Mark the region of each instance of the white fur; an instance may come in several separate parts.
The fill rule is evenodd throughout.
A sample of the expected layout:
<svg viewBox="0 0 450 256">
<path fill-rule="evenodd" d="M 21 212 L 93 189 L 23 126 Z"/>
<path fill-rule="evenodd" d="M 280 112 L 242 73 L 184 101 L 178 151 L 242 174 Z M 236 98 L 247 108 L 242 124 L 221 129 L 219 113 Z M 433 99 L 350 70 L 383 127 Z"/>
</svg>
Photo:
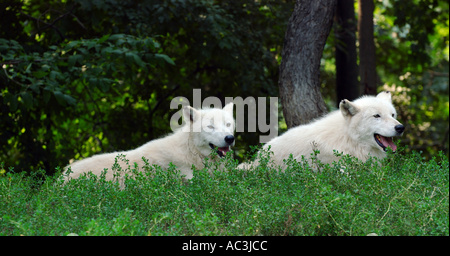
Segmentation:
<svg viewBox="0 0 450 256">
<path fill-rule="evenodd" d="M 356 157 L 361 160 L 365 161 L 370 156 L 381 158 L 385 158 L 386 154 L 383 148 L 378 145 L 374 138 L 375 133 L 388 137 L 398 136 L 403 133 L 396 131 L 395 126 L 399 125 L 402 126 L 396 119 L 397 115 L 396 111 L 391 101 L 391 96 L 389 92 L 382 92 L 376 96 L 364 96 L 352 102 L 344 99 L 340 104 L 340 109 L 332 112 L 319 119 L 307 124 L 292 128 L 287 131 L 283 134 L 269 141 L 264 147 L 266 150 L 270 145 L 270 150 L 274 154 L 271 158 L 277 166 L 283 166 L 283 159 L 287 159 L 292 154 L 294 159 L 300 161 L 303 155 L 308 160 L 315 149 L 321 151 L 317 156 L 322 163 L 331 163 L 338 160 L 332 150 L 336 150 L 340 153 L 349 154 Z M 250 168 L 247 164 L 244 168 Z M 381 117 L 374 117 L 377 115 Z"/>
<path fill-rule="evenodd" d="M 234 140 L 232 143 L 228 143 L 224 140 L 225 136 L 233 136 L 235 122 L 233 116 L 233 103 L 229 103 L 222 109 L 207 109 L 197 110 L 188 106 L 183 108 L 183 116 L 186 124 L 175 132 L 165 137 L 151 141 L 133 150 L 95 155 L 89 158 L 77 161 L 66 167 L 65 172 L 70 166 L 72 173 L 65 179 L 77 178 L 82 174 L 90 171 L 96 175 L 100 175 L 103 170 L 107 167 L 106 179 L 110 180 L 114 177 L 111 168 L 115 161 L 116 156 L 123 153 L 132 167 L 136 162 L 140 168 L 144 165 L 142 157 L 148 158 L 150 165 L 158 165 L 165 169 L 169 166 L 169 163 L 173 163 L 188 180 L 193 177 L 192 165 L 199 169 L 204 167 L 203 162 L 205 157 L 208 157 L 213 150 L 208 143 L 210 143 L 218 147 L 228 147 L 234 145 Z M 122 161 L 118 161 L 123 170 L 127 168 L 126 164 Z"/>
</svg>

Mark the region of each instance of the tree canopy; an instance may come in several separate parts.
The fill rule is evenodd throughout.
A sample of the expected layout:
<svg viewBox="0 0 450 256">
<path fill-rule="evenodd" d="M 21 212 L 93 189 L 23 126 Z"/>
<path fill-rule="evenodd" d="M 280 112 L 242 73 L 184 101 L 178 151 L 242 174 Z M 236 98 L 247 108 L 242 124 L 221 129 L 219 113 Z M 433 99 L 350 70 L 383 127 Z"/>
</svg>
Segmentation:
<svg viewBox="0 0 450 256">
<path fill-rule="evenodd" d="M 172 0 L 166 1 L 144 0 L 104 0 L 100 1 L 80 0 L 40 1 L 1 0 L 0 5 L 0 60 L 2 67 L 0 74 L 0 162 L 17 170 L 30 171 L 43 168 L 51 174 L 57 166 L 63 167 L 72 159 L 79 159 L 101 152 L 130 149 L 169 132 L 169 118 L 176 110 L 169 110 L 170 100 L 178 95 L 192 99 L 192 88 L 202 88 L 202 97 L 216 96 L 222 99 L 227 96 L 278 97 L 278 71 L 286 28 L 294 6 L 294 1 L 263 0 L 259 1 Z M 422 150 L 429 156 L 443 149 L 448 156 L 448 128 L 449 102 L 448 98 L 449 26 L 447 1 L 427 0 L 375 1 L 374 20 L 374 32 L 379 90 L 391 89 L 401 120 L 408 127 L 401 141 L 410 150 Z M 321 61 L 321 92 L 330 110 L 336 105 L 335 58 L 336 38 L 330 33 Z M 237 134 L 236 153 L 240 158 L 248 146 L 258 144 L 259 133 Z M 286 128 L 280 111 L 280 133 Z"/>
</svg>

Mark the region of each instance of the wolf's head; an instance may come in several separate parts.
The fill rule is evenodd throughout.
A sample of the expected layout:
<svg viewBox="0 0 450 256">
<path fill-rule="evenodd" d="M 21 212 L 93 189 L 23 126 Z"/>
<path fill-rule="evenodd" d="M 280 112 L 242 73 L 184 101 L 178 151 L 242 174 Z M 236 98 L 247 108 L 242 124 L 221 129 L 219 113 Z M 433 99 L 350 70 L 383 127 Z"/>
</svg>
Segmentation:
<svg viewBox="0 0 450 256">
<path fill-rule="evenodd" d="M 191 139 L 196 148 L 202 155 L 207 156 L 211 153 L 212 150 L 217 150 L 218 155 L 222 157 L 230 150 L 230 146 L 233 146 L 235 141 L 234 135 L 235 123 L 233 116 L 233 103 L 229 103 L 222 109 L 212 108 L 198 110 L 186 105 L 183 109 L 183 116 L 186 123 L 184 130 L 190 132 Z"/>
<path fill-rule="evenodd" d="M 402 135 L 405 128 L 397 119 L 397 113 L 392 103 L 390 91 L 380 92 L 377 96 L 364 96 L 352 102 L 347 100 L 342 100 L 339 106 L 341 113 L 349 124 L 347 133 L 355 140 L 368 146 L 373 147 L 385 152 L 388 146 L 394 151 L 396 151 L 397 147 L 394 143 L 392 137 Z"/>
</svg>

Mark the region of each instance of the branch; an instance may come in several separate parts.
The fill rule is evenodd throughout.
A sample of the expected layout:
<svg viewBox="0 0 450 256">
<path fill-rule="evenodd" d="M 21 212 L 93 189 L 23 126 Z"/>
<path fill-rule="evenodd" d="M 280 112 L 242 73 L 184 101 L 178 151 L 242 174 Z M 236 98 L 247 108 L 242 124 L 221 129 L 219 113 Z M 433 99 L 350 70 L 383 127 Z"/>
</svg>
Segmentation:
<svg viewBox="0 0 450 256">
<path fill-rule="evenodd" d="M 449 73 L 437 72 L 430 70 L 429 72 L 432 77 L 436 76 L 445 77 L 449 77 Z"/>
<path fill-rule="evenodd" d="M 20 11 L 21 14 L 36 21 L 39 25 L 39 22 L 45 24 L 46 26 L 42 28 L 42 31 L 43 30 L 50 27 L 54 29 L 63 40 L 65 39 L 65 38 L 59 29 L 55 26 L 54 25 L 57 21 L 70 14 L 71 12 L 71 11 L 67 13 L 63 14 L 57 18 L 51 23 L 48 23 L 38 18 L 36 18 L 23 12 L 24 11 Z M 38 25 L 38 30 L 41 30 L 39 27 Z"/>
<path fill-rule="evenodd" d="M 75 18 L 75 20 L 84 30 L 88 30 L 87 29 L 84 25 L 78 18 L 78 17 L 71 13 L 70 15 Z"/>
<path fill-rule="evenodd" d="M 19 64 L 24 62 L 28 63 L 31 61 L 19 60 L 7 60 L 9 61 L 0 62 L 0 66 L 3 67 L 3 65 L 12 65 Z M 47 60 L 44 59 L 34 59 L 34 60 L 30 62 L 43 62 Z"/>
</svg>

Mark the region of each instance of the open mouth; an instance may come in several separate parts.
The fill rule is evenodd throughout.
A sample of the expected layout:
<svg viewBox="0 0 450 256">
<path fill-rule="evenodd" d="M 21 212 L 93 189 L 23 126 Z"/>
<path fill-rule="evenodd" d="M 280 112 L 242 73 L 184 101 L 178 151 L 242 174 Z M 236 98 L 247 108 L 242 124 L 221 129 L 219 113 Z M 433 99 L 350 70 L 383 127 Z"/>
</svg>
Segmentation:
<svg viewBox="0 0 450 256">
<path fill-rule="evenodd" d="M 224 147 L 218 147 L 214 145 L 211 143 L 209 143 L 209 145 L 213 150 L 217 150 L 216 151 L 220 157 L 224 157 L 226 154 L 226 153 L 230 151 L 230 146 Z"/>
<path fill-rule="evenodd" d="M 374 136 L 375 140 L 380 147 L 385 151 L 386 151 L 387 147 L 390 147 L 394 153 L 396 151 L 397 147 L 394 143 L 392 139 L 392 137 L 385 137 L 379 134 L 374 134 Z"/>
</svg>

